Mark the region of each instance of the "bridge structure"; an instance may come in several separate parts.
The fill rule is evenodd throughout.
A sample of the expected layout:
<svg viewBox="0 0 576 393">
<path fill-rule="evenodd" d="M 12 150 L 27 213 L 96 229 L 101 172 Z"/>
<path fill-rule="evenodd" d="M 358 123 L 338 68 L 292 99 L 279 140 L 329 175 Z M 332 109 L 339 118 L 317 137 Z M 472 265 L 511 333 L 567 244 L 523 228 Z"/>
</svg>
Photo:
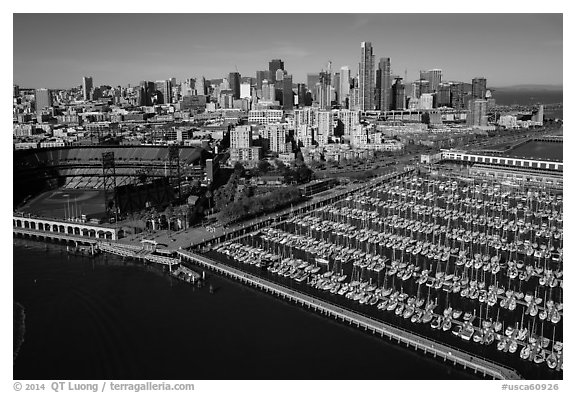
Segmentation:
<svg viewBox="0 0 576 393">
<path fill-rule="evenodd" d="M 212 260 L 187 250 L 178 250 L 177 252 L 181 260 L 190 262 L 208 270 L 233 279 L 279 297 L 320 313 L 327 316 L 350 324 L 381 337 L 415 349 L 431 355 L 435 358 L 439 358 L 446 362 L 453 362 L 484 376 L 504 380 L 517 380 L 522 378 L 515 370 L 491 361 L 397 327 L 392 326 L 382 321 L 378 321 L 328 302 L 269 281 L 227 265 Z"/>
</svg>

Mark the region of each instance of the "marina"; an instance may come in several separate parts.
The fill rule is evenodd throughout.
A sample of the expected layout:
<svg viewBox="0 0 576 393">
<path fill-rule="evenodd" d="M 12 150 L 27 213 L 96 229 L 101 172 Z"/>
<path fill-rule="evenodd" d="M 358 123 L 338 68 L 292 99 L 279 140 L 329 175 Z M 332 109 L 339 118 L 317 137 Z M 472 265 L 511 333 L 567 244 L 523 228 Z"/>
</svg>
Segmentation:
<svg viewBox="0 0 576 393">
<path fill-rule="evenodd" d="M 439 340 L 456 348 L 513 368 L 525 375 L 538 371 L 543 378 L 557 378 L 563 367 L 563 262 L 562 195 L 537 188 L 522 192 L 499 183 L 471 178 L 456 179 L 439 176 L 415 176 L 393 179 L 387 184 L 376 185 L 335 202 L 232 241 L 216 244 L 204 256 L 252 272 L 275 282 L 288 282 L 301 292 L 312 293 L 339 305 L 356 308 L 380 321 Z"/>
</svg>

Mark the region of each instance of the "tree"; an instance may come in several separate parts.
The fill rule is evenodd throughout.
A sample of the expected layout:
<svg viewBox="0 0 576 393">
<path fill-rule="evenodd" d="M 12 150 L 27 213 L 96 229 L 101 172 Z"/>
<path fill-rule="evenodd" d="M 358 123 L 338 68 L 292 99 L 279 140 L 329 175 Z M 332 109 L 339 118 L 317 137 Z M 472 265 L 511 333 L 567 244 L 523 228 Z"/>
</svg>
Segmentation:
<svg viewBox="0 0 576 393">
<path fill-rule="evenodd" d="M 258 170 L 262 173 L 264 174 L 268 172 L 271 168 L 272 167 L 270 163 L 266 160 L 260 160 L 257 166 Z"/>
</svg>

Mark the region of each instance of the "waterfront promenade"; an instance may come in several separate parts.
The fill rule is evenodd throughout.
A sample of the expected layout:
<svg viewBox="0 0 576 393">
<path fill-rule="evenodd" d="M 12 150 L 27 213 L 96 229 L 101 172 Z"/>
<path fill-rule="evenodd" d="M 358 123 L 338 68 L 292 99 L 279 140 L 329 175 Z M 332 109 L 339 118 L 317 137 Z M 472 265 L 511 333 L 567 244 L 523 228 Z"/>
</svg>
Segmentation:
<svg viewBox="0 0 576 393">
<path fill-rule="evenodd" d="M 424 352 L 447 362 L 452 362 L 487 377 L 504 380 L 523 379 L 516 371 L 496 363 L 410 332 L 364 316 L 317 298 L 304 294 L 207 258 L 189 251 L 178 250 L 179 257 L 183 260 L 188 261 L 207 269 L 237 280 L 245 284 L 253 286 L 259 289 L 308 308 L 330 317 L 346 322 L 357 327 L 397 342 Z"/>
</svg>

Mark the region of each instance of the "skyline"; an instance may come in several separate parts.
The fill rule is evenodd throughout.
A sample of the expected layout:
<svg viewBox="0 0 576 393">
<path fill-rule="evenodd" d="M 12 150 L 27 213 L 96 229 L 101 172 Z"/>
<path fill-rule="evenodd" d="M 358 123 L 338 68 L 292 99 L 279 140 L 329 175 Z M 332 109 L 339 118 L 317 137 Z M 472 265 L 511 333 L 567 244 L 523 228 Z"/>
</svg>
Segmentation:
<svg viewBox="0 0 576 393">
<path fill-rule="evenodd" d="M 93 76 L 95 85 L 135 85 L 141 80 L 159 80 L 174 77 L 179 80 L 204 76 L 208 79 L 224 78 L 237 69 L 241 75 L 255 77 L 256 71 L 268 69 L 268 62 L 276 58 L 283 59 L 287 73 L 294 75 L 294 83 L 306 82 L 306 74 L 319 72 L 331 59 L 333 72 L 347 65 L 355 77 L 360 60 L 360 42 L 372 42 L 376 65 L 381 57 L 390 57 L 392 72 L 404 78 L 404 69 L 408 71 L 408 82 L 417 79 L 419 70 L 438 68 L 443 70 L 443 79 L 469 82 L 476 76 L 486 76 L 489 85 L 500 87 L 523 84 L 562 85 L 563 59 L 563 14 L 218 14 L 14 14 L 13 83 L 24 87 L 67 88 L 81 85 L 83 76 Z M 36 39 L 41 34 L 48 34 L 49 41 L 58 44 L 46 45 L 46 41 Z M 95 32 L 85 26 L 106 26 Z"/>
</svg>

